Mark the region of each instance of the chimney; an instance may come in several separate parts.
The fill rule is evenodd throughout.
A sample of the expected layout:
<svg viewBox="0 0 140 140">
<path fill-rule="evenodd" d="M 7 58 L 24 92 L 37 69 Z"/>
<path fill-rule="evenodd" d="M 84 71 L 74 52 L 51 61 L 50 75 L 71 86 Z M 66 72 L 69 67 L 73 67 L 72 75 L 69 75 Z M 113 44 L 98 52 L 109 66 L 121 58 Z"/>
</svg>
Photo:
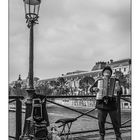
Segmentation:
<svg viewBox="0 0 140 140">
<path fill-rule="evenodd" d="M 113 63 L 113 59 L 112 60 L 111 58 L 110 63 Z"/>
</svg>

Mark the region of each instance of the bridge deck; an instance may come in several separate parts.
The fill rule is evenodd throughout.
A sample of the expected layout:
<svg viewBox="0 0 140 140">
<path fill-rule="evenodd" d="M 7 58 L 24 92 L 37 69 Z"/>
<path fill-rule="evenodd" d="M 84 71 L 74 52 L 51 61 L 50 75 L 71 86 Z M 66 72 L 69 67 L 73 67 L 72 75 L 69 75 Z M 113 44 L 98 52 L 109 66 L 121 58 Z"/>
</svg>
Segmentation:
<svg viewBox="0 0 140 140">
<path fill-rule="evenodd" d="M 68 139 L 71 140 L 98 140 L 99 138 L 99 133 L 94 133 L 94 136 L 93 134 L 85 135 L 78 136 L 74 136 L 71 138 Z M 131 140 L 131 129 L 126 129 L 128 130 L 122 130 L 122 139 L 125 140 Z M 113 131 L 109 131 L 106 133 L 105 140 L 116 140 L 116 138 Z"/>
</svg>

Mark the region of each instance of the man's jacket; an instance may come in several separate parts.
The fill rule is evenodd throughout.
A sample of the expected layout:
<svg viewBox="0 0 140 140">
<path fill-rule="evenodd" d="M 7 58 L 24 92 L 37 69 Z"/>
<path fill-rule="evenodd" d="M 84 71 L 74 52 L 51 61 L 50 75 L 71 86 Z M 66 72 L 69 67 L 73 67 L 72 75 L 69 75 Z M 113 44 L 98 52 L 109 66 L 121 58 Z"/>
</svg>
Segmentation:
<svg viewBox="0 0 140 140">
<path fill-rule="evenodd" d="M 94 84 L 90 89 L 90 91 L 96 93 L 96 108 L 104 110 L 116 110 L 117 108 L 117 95 L 122 93 L 122 89 L 121 88 L 119 79 L 118 79 L 114 77 L 108 78 L 110 79 L 106 79 L 103 77 L 99 77 L 101 78 L 98 78 Z"/>
</svg>

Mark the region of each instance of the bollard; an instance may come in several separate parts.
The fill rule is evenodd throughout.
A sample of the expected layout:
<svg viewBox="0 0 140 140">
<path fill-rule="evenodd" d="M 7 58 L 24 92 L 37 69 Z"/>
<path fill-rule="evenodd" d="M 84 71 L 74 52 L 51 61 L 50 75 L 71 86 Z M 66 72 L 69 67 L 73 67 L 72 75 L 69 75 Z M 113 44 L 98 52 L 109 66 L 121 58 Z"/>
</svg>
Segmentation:
<svg viewBox="0 0 140 140">
<path fill-rule="evenodd" d="M 22 104 L 20 100 L 20 99 L 17 98 L 16 101 L 16 140 L 19 140 L 21 135 L 22 125 Z"/>
</svg>

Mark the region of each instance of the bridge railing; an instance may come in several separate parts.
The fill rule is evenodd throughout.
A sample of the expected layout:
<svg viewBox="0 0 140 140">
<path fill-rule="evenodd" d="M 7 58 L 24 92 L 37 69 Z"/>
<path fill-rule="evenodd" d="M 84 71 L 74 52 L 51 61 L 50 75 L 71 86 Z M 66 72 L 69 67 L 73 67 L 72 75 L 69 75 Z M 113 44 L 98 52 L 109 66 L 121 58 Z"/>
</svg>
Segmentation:
<svg viewBox="0 0 140 140">
<path fill-rule="evenodd" d="M 46 99 L 47 97 L 47 102 L 49 102 L 56 105 L 67 109 L 81 114 L 82 115 L 77 116 L 76 119 L 76 120 L 81 117 L 86 116 L 87 116 L 93 119 L 97 120 L 98 118 L 95 116 L 90 115 L 89 113 L 96 110 L 96 108 L 94 108 L 90 110 L 85 113 L 86 112 L 82 112 L 76 109 L 72 108 L 69 107 L 55 102 L 48 99 L 52 99 L 61 98 L 59 99 L 66 98 L 94 98 L 97 96 L 93 95 L 89 95 L 85 96 L 87 95 L 79 96 L 67 96 L 63 95 L 65 96 L 47 96 Z M 131 98 L 130 100 L 131 95 L 119 95 L 121 96 L 117 96 L 118 107 L 118 111 L 117 109 L 119 116 L 118 114 L 118 119 L 120 123 L 120 128 L 126 128 L 131 127 L 131 123 L 130 125 L 125 125 L 128 124 L 131 120 L 131 118 L 126 120 L 123 123 L 121 120 L 121 107 L 120 102 L 121 104 L 121 99 L 126 101 L 127 102 L 131 103 Z M 79 134 L 84 133 L 95 132 L 99 131 L 99 129 L 95 129 L 93 130 L 79 131 L 71 132 L 70 134 Z M 110 130 L 114 128 L 111 127 L 110 128 L 106 128 L 106 130 Z M 106 121 L 107 124 L 113 124 L 110 122 Z M 65 133 L 65 135 L 70 135 L 68 134 L 70 133 Z M 62 135 L 64 135 L 63 133 Z"/>
<path fill-rule="evenodd" d="M 75 112 L 80 113 L 80 115 L 76 117 L 76 121 L 79 117 L 80 118 L 84 116 L 87 116 L 93 119 L 97 119 L 95 120 L 99 119 L 95 116 L 90 115 L 89 113 L 96 110 L 96 108 L 94 108 L 86 112 L 83 112 L 73 108 L 54 102 L 56 101 L 49 100 L 52 99 L 61 98 L 59 99 L 68 98 L 95 98 L 95 96 L 93 95 L 89 95 L 85 96 L 87 95 L 79 96 L 67 96 L 63 95 L 65 96 L 46 96 L 46 101 L 48 102 L 56 105 L 67 109 Z M 16 136 L 9 136 L 9 138 L 13 138 L 17 140 L 19 140 L 19 138 L 22 132 L 22 104 L 21 100 L 25 98 L 21 96 L 10 96 L 9 99 L 9 103 L 11 103 L 15 101 L 16 103 L 16 112 L 15 110 L 16 114 L 15 113 L 16 117 Z M 121 99 L 126 101 L 130 103 L 131 103 L 131 95 L 120 95 L 122 96 L 118 96 L 117 101 L 118 99 L 118 110 L 119 116 L 118 118 L 120 123 L 120 127 L 122 128 L 126 128 L 131 127 L 131 124 L 127 125 L 125 124 L 128 124 L 131 120 L 131 118 L 127 120 L 126 119 L 123 123 L 121 120 L 121 108 L 120 104 L 121 100 L 120 102 Z M 71 134 L 79 134 L 93 132 L 97 132 L 100 130 L 98 129 L 93 129 L 95 130 L 91 130 L 79 131 L 71 132 Z M 106 130 L 110 130 L 114 128 L 109 127 L 111 128 L 106 128 Z M 106 123 L 111 124 L 113 123 L 106 121 Z M 66 136 L 67 135 L 69 135 L 69 133 L 65 133 Z M 65 134 L 60 134 L 63 135 Z"/>
</svg>

